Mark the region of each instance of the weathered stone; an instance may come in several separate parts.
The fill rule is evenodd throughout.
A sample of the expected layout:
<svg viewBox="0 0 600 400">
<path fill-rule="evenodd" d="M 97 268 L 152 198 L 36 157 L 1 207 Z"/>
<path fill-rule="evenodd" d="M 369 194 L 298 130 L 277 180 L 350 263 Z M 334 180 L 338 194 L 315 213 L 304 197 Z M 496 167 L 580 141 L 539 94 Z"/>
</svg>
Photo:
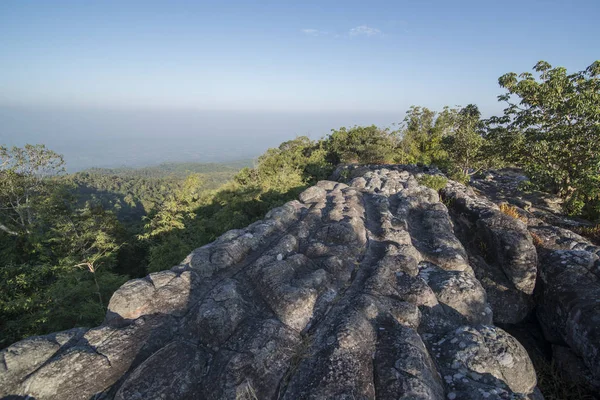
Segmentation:
<svg viewBox="0 0 600 400">
<path fill-rule="evenodd" d="M 106 323 L 117 319 L 134 320 L 144 315 L 161 314 L 181 315 L 187 311 L 191 299 L 194 286 L 200 281 L 195 272 L 185 271 L 178 275 L 170 270 L 168 274 L 164 272 L 149 275 L 146 279 L 138 279 L 127 282 L 113 294 L 109 303 Z M 159 285 L 154 284 L 155 280 Z"/>
<path fill-rule="evenodd" d="M 115 396 L 115 400 L 170 399 L 176 400 L 181 399 L 196 399 L 200 397 L 201 389 L 199 385 L 200 378 L 207 373 L 207 369 L 210 358 L 207 352 L 198 347 L 182 341 L 176 341 L 169 344 L 151 356 L 132 373 L 126 379 Z"/>
<path fill-rule="evenodd" d="M 110 387 L 127 371 L 150 335 L 152 330 L 156 327 L 154 321 L 138 318 L 134 323 L 123 328 L 100 327 L 88 331 L 76 342 L 69 347 L 50 358 L 32 374 L 24 380 L 18 394 L 26 394 L 38 399 L 54 398 L 67 399 L 76 399 L 87 398 Z"/>
<path fill-rule="evenodd" d="M 375 385 L 377 389 L 377 398 L 390 400 L 402 398 L 409 399 L 444 399 L 444 386 L 437 371 L 435 364 L 417 332 L 398 323 L 385 321 L 379 329 L 375 357 Z"/>
<path fill-rule="evenodd" d="M 477 277 L 487 292 L 490 303 L 494 312 L 495 321 L 502 323 L 515 323 L 521 321 L 530 313 L 534 306 L 531 296 L 536 283 L 537 265 L 537 253 L 531 237 L 524 223 L 501 212 L 497 205 L 483 197 L 476 195 L 472 189 L 451 180 L 441 192 L 452 213 L 458 235 L 464 242 L 468 243 L 472 266 Z"/>
<path fill-rule="evenodd" d="M 429 342 L 430 351 L 434 353 L 448 392 L 455 393 L 457 399 L 471 399 L 486 398 L 492 395 L 510 392 L 526 395 L 532 393 L 535 389 L 537 380 L 533 366 L 525 350 L 517 340 L 499 328 L 487 325 L 460 327 L 444 336 L 438 340 Z"/>
<path fill-rule="evenodd" d="M 505 170 L 500 173 L 492 170 L 493 179 L 484 181 L 476 180 L 472 183 L 489 198 L 497 202 L 507 202 L 519 208 L 514 210 L 527 222 L 527 227 L 534 240 L 539 255 L 538 278 L 536 289 L 537 317 L 546 340 L 552 343 L 554 366 L 559 369 L 559 375 L 589 389 L 591 393 L 597 393 L 600 389 L 600 354 L 600 305 L 600 248 L 567 228 L 585 225 L 585 221 L 575 220 L 565 217 L 562 213 L 560 199 L 553 195 L 534 191 L 525 193 L 519 190 L 519 183 L 527 179 L 519 175 L 519 171 Z M 506 291 L 499 297 L 510 307 L 515 305 L 514 296 L 505 296 L 511 291 Z M 498 294 L 488 287 L 488 297 L 493 303 L 493 296 Z M 485 287 L 485 279 L 478 275 Z"/>
<path fill-rule="evenodd" d="M 526 294 L 532 294 L 535 284 L 537 269 L 537 254 L 531 238 L 524 223 L 499 211 L 491 209 L 483 214 L 477 223 L 481 238 L 485 241 L 488 251 L 488 257 L 492 257 L 499 263 L 508 279 L 513 283 L 516 288 Z"/>
<path fill-rule="evenodd" d="M 338 174 L 351 185 L 325 180 L 301 193 L 300 199 L 271 210 L 264 219 L 242 229 L 230 230 L 212 243 L 195 250 L 177 267 L 126 283 L 112 297 L 104 324 L 97 328 L 69 332 L 21 341 L 0 353 L 0 395 L 29 395 L 39 399 L 115 399 L 397 399 L 440 399 L 539 398 L 535 376 L 527 354 L 514 338 L 490 324 L 503 306 L 519 320 L 529 311 L 536 253 L 524 225 L 499 215 L 497 208 L 460 185 L 450 182 L 445 195 L 449 208 L 441 201 L 437 192 L 419 184 L 415 176 L 425 170 L 412 166 L 366 166 L 341 169 Z M 584 351 L 594 352 L 595 331 L 571 312 L 557 333 L 580 355 Z M 490 247 L 489 261 L 472 249 L 462 233 L 474 235 Z M 582 301 L 577 315 L 593 320 L 595 312 Z M 512 311 L 512 302 L 528 304 L 525 310 Z M 457 210 L 469 215 L 463 224 Z M 453 195 L 462 208 L 447 201 Z M 594 355 L 588 355 L 586 363 L 597 361 Z M 512 296 L 502 296 L 503 287 Z M 584 266 L 572 268 L 583 273 Z"/>
<path fill-rule="evenodd" d="M 309 188 L 303 192 L 299 196 L 299 200 L 306 204 L 316 203 L 324 200 L 328 192 L 323 188 L 318 186 L 314 186 Z"/>
<path fill-rule="evenodd" d="M 569 347 L 557 345 L 552 345 L 552 357 L 554 365 L 567 380 L 575 385 L 596 387 L 596 388 L 600 387 L 600 382 L 592 374 L 590 370 L 584 363 L 582 358 L 575 354 Z"/>
<path fill-rule="evenodd" d="M 70 342 L 75 342 L 79 340 L 86 330 L 82 328 L 77 328 L 49 335 L 44 336 L 32 337 L 16 343 L 0 352 L 0 382 L 0 396 L 4 397 L 7 394 L 20 392 L 19 385 L 22 384 L 24 378 L 31 374 L 43 365 L 47 360 L 51 358 L 60 350 L 61 346 L 66 345 Z"/>
<path fill-rule="evenodd" d="M 575 355 L 581 358 L 594 377 L 587 384 L 599 390 L 600 374 L 600 258 L 595 252 L 579 250 L 547 250 L 541 259 L 540 276 L 542 284 L 538 316 L 548 340 L 558 344 L 566 343 Z"/>
<path fill-rule="evenodd" d="M 474 275 L 456 271 L 446 271 L 434 265 L 429 265 L 421 269 L 420 275 L 432 289 L 436 296 L 439 303 L 442 304 L 447 314 L 453 314 L 459 319 L 458 323 L 467 323 L 475 325 L 480 324 L 492 324 L 492 311 L 487 302 L 487 298 L 486 293 L 481 285 Z"/>
</svg>

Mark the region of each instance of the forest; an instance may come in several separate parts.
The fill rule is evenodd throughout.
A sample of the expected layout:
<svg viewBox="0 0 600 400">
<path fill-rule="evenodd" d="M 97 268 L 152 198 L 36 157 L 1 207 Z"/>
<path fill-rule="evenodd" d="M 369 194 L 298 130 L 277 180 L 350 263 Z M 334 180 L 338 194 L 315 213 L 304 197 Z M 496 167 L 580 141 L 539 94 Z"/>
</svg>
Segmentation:
<svg viewBox="0 0 600 400">
<path fill-rule="evenodd" d="M 600 219 L 600 61 L 593 62 L 586 70 L 571 73 L 542 61 L 530 72 L 504 74 L 498 82 L 505 92 L 497 98 L 505 104 L 504 114 L 484 119 L 475 104 L 438 110 L 413 105 L 407 112 L 397 130 L 370 125 L 336 128 L 319 140 L 297 137 L 267 151 L 253 162 L 249 160 L 231 164 L 168 164 L 140 169 L 94 169 L 66 175 L 63 157 L 42 144 L 0 149 L 0 349 L 22 338 L 82 326 L 95 326 L 101 322 L 112 293 L 125 281 L 177 265 L 191 250 L 212 241 L 227 230 L 243 227 L 263 217 L 267 211 L 294 198 L 307 187 L 329 176 L 339 163 L 385 164 L 390 163 L 436 165 L 450 178 L 468 184 L 471 177 L 488 169 L 509 166 L 521 168 L 530 179 L 522 188 L 549 191 L 562 197 L 565 214 L 599 223 Z M 589 228 L 588 235 L 598 235 L 600 228 Z"/>
</svg>

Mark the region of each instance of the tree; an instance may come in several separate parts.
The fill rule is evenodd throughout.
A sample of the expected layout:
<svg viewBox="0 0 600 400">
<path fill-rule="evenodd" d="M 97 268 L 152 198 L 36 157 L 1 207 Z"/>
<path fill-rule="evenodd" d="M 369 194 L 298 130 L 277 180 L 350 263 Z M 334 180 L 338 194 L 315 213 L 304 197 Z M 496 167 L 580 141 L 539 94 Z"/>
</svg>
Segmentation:
<svg viewBox="0 0 600 400">
<path fill-rule="evenodd" d="M 48 149 L 43 145 L 27 145 L 22 148 L 15 147 L 9 149 L 0 145 L 0 229 L 6 233 L 13 236 L 27 235 L 32 233 L 32 229 L 36 222 L 39 203 L 48 195 L 51 189 L 46 183 L 45 178 L 64 172 L 64 161 L 62 156 Z"/>
<path fill-rule="evenodd" d="M 470 104 L 453 116 L 454 124 L 453 131 L 446 136 L 443 140 L 443 146 L 447 153 L 451 164 L 449 169 L 464 176 L 472 175 L 476 173 L 486 166 L 485 158 L 482 152 L 484 141 L 481 131 L 482 126 L 479 109 L 476 105 Z"/>
<path fill-rule="evenodd" d="M 340 162 L 349 163 L 362 163 L 366 164 L 392 162 L 394 156 L 397 144 L 397 139 L 394 134 L 385 129 L 381 129 L 374 125 L 364 127 L 358 125 L 348 129 L 343 127 L 338 130 L 333 130 L 327 139 L 325 144 L 329 152 L 331 161 L 334 165 Z"/>
<path fill-rule="evenodd" d="M 158 211 L 149 219 L 145 227 L 145 233 L 139 237 L 142 239 L 149 239 L 169 232 L 175 229 L 180 230 L 185 228 L 187 220 L 195 217 L 194 210 L 199 206 L 200 194 L 200 189 L 202 185 L 202 177 L 198 174 L 191 174 L 178 189 L 173 192 L 163 203 Z"/>
<path fill-rule="evenodd" d="M 0 261 L 0 331 L 1 335 L 0 346 L 27 335 L 41 334 L 83 325 L 91 326 L 101 321 L 105 313 L 106 302 L 110 296 L 126 279 L 113 272 L 119 247 L 121 226 L 113 214 L 94 204 L 87 204 L 83 207 L 78 207 L 76 199 L 68 189 L 53 188 L 53 198 L 39 204 L 38 225 L 43 231 L 20 238 L 28 242 L 28 246 L 11 249 L 20 256 Z M 52 180 L 47 185 L 60 185 Z M 3 239 L 14 239 L 8 235 Z"/>
<path fill-rule="evenodd" d="M 533 67 L 540 77 L 528 72 L 519 74 L 509 73 L 499 77 L 499 85 L 508 91 L 497 98 L 509 104 L 502 117 L 492 117 L 489 121 L 495 141 L 506 147 L 497 146 L 496 151 L 512 150 L 507 158 L 523 166 L 531 179 L 541 185 L 549 186 L 565 199 L 568 210 L 573 213 L 581 212 L 584 207 L 596 207 L 600 199 L 600 61 L 596 61 L 583 71 L 570 74 L 562 67 L 553 68 L 548 62 L 540 61 Z"/>
<path fill-rule="evenodd" d="M 403 122 L 403 128 L 401 132 L 402 139 L 400 144 L 401 152 L 400 162 L 405 163 L 440 164 L 444 164 L 447 159 L 447 154 L 442 145 L 443 138 L 451 133 L 456 119 L 457 110 L 445 107 L 443 111 L 439 114 L 425 107 L 411 106 L 407 112 Z"/>
<path fill-rule="evenodd" d="M 78 263 L 74 265 L 77 268 L 86 269 L 92 274 L 100 306 L 104 308 L 104 303 L 97 275 L 98 270 L 103 266 L 110 268 L 116 263 L 117 252 L 121 245 L 117 242 L 119 224 L 114 215 L 104 210 L 101 206 L 88 204 L 85 208 L 78 213 L 76 225 L 70 218 L 71 229 L 67 229 L 66 239 L 70 248 L 67 252 Z"/>
</svg>

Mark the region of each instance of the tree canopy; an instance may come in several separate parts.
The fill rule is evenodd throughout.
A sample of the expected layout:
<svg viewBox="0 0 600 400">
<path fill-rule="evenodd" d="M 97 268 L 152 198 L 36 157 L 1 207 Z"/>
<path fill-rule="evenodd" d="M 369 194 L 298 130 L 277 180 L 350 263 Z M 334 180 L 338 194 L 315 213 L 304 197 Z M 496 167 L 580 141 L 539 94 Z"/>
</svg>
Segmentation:
<svg viewBox="0 0 600 400">
<path fill-rule="evenodd" d="M 499 77 L 499 85 L 507 90 L 498 100 L 508 103 L 503 115 L 489 119 L 495 141 L 509 150 L 506 154 L 506 159 L 523 167 L 530 178 L 539 185 L 551 187 L 566 200 L 569 211 L 574 214 L 581 213 L 586 207 L 589 215 L 600 212 L 597 205 L 600 197 L 600 61 L 596 61 L 584 70 L 569 74 L 563 66 L 554 68 L 548 63 L 540 60 L 533 69 L 539 76 L 527 72 L 519 74 L 509 73 Z"/>
</svg>

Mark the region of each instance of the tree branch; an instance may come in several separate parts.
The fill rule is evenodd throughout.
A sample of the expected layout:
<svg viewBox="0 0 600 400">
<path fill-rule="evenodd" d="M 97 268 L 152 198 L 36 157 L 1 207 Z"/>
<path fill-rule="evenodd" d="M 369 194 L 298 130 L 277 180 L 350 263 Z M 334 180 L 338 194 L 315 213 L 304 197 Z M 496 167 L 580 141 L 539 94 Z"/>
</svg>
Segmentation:
<svg viewBox="0 0 600 400">
<path fill-rule="evenodd" d="M 0 224 L 0 230 L 1 230 L 9 234 L 10 235 L 14 236 L 18 236 L 19 234 L 18 232 L 10 230 L 10 229 L 1 223 Z"/>
</svg>

